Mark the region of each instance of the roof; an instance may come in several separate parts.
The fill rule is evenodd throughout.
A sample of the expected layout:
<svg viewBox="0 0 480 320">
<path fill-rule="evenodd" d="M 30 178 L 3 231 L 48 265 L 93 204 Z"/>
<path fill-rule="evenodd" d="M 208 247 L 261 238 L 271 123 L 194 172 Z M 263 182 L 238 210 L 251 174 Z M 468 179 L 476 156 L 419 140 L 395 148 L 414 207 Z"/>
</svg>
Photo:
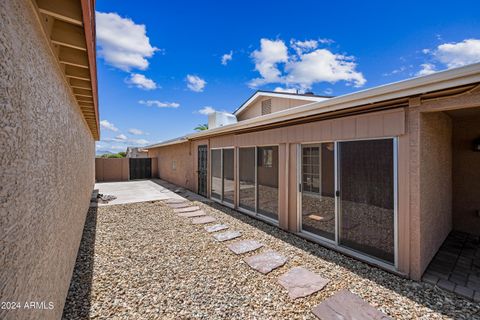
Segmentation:
<svg viewBox="0 0 480 320">
<path fill-rule="evenodd" d="M 100 140 L 97 84 L 95 30 L 95 0 L 36 0 L 31 2 L 42 30 L 51 49 L 51 53 L 55 56 L 65 80 L 95 140 Z"/>
<path fill-rule="evenodd" d="M 188 141 L 188 135 L 184 135 L 186 136 L 183 136 L 167 140 L 154 144 L 143 147 L 143 149 L 149 149 L 158 147 L 163 146 L 171 145 L 181 143 Z"/>
<path fill-rule="evenodd" d="M 298 99 L 308 101 L 322 101 L 333 96 L 327 96 L 317 95 L 309 93 L 302 93 L 304 94 L 297 93 L 279 92 L 262 90 L 258 90 L 253 94 L 239 107 L 232 114 L 237 115 L 241 113 L 259 97 L 265 96 L 268 97 L 277 97 L 293 99 Z"/>
<path fill-rule="evenodd" d="M 346 109 L 358 106 L 367 105 L 390 100 L 415 96 L 431 92 L 444 90 L 457 87 L 471 84 L 480 83 L 480 63 L 478 63 L 447 70 L 424 76 L 409 79 L 364 90 L 316 102 L 249 119 L 233 124 L 187 135 L 183 137 L 182 141 L 175 142 L 178 143 L 193 139 L 198 139 L 210 136 L 234 132 L 243 129 L 257 127 L 276 123 L 289 120 L 297 119 L 324 113 Z M 153 146 L 163 146 L 161 144 Z"/>
</svg>

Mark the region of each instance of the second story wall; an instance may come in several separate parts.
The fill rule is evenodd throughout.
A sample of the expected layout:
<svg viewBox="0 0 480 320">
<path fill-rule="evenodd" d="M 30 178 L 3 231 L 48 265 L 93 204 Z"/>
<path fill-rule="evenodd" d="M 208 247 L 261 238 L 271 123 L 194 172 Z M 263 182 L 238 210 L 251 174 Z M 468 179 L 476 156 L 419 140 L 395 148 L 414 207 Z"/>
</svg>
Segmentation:
<svg viewBox="0 0 480 320">
<path fill-rule="evenodd" d="M 310 101 L 298 99 L 285 98 L 275 97 L 268 97 L 264 96 L 259 98 L 237 115 L 237 120 L 241 121 L 257 117 L 262 115 L 262 102 L 269 100 L 271 101 L 271 113 L 272 113 L 299 106 L 311 103 L 314 101 Z"/>
</svg>

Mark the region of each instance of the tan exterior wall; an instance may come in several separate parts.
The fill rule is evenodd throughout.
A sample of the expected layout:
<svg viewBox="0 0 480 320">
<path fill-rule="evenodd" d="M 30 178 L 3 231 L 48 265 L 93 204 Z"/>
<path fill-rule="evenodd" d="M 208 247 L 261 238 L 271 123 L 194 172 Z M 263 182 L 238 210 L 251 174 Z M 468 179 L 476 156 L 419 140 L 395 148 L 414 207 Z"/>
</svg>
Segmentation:
<svg viewBox="0 0 480 320">
<path fill-rule="evenodd" d="M 33 301 L 53 302 L 54 310 L 23 310 L 9 311 L 0 309 L 0 319 L 60 319 L 72 274 L 94 183 L 94 140 L 52 54 L 31 7 L 30 1 L 10 0 L 0 4 L 0 132 L 0 289 L 1 301 L 15 301 L 23 303 Z"/>
<path fill-rule="evenodd" d="M 95 158 L 95 177 L 97 182 L 122 181 L 129 181 L 129 158 Z M 152 165 L 153 168 L 153 162 Z"/>
<path fill-rule="evenodd" d="M 412 259 L 417 260 L 416 268 L 412 270 L 414 278 L 419 278 L 441 245 L 452 228 L 452 124 L 449 116 L 440 112 L 435 113 L 419 113 L 419 170 L 420 174 L 419 185 L 419 213 L 418 220 L 419 224 L 417 256 Z"/>
<path fill-rule="evenodd" d="M 194 158 L 192 150 L 192 142 L 185 142 L 183 143 L 152 149 L 149 150 L 149 157 L 157 157 L 158 165 L 158 174 L 160 178 L 191 190 L 196 190 L 196 186 L 195 184 L 196 180 L 194 166 Z"/>
<path fill-rule="evenodd" d="M 275 97 L 262 97 L 249 106 L 237 116 L 237 120 L 241 121 L 256 117 L 261 116 L 261 107 L 262 101 L 266 100 L 271 99 L 271 111 L 272 113 L 303 105 L 313 103 L 313 101 L 304 100 L 298 99 L 294 99 Z"/>
<path fill-rule="evenodd" d="M 478 216 L 478 210 L 480 210 L 480 152 L 473 152 L 473 140 L 480 138 L 480 116 L 475 117 L 467 117 L 459 119 L 454 119 L 453 124 L 453 224 L 453 229 L 477 235 L 480 235 L 480 216 Z"/>
</svg>

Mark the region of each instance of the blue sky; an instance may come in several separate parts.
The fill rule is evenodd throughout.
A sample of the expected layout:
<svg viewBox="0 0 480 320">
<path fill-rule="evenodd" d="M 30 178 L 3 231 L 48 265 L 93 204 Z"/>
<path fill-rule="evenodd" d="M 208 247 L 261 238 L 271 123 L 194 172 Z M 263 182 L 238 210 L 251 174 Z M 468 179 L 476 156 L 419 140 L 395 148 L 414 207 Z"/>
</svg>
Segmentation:
<svg viewBox="0 0 480 320">
<path fill-rule="evenodd" d="M 207 113 L 213 109 L 232 112 L 257 89 L 312 91 L 317 94 L 339 95 L 475 62 L 480 61 L 480 1 L 460 1 L 444 5 L 436 1 L 393 1 L 375 2 L 297 1 L 293 2 L 263 1 L 216 2 L 212 1 L 135 1 L 97 0 L 97 59 L 101 132 L 101 141 L 97 143 L 97 150 L 122 151 L 128 146 L 138 146 L 161 141 L 192 132 L 196 125 L 207 122 Z"/>
</svg>

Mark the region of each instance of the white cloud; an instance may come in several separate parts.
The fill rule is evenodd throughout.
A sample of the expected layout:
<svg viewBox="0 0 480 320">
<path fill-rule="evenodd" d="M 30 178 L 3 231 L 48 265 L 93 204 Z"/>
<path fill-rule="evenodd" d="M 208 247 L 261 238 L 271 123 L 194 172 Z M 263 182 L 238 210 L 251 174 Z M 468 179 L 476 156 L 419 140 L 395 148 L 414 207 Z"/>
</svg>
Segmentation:
<svg viewBox="0 0 480 320">
<path fill-rule="evenodd" d="M 312 40 L 298 41 L 294 39 L 290 40 L 290 45 L 296 52 L 299 55 L 306 51 L 312 50 L 317 48 L 319 42 L 316 40 Z"/>
<path fill-rule="evenodd" d="M 125 82 L 131 85 L 141 89 L 148 90 L 153 90 L 157 88 L 157 84 L 151 79 L 147 78 L 143 75 L 142 74 L 132 73 L 129 78 L 125 80 Z"/>
<path fill-rule="evenodd" d="M 435 67 L 436 66 L 430 63 L 425 63 L 420 65 L 421 66 L 421 70 L 415 74 L 418 76 L 423 76 L 435 73 L 436 72 Z"/>
<path fill-rule="evenodd" d="M 100 123 L 101 128 L 103 128 L 112 131 L 117 132 L 118 130 L 119 129 L 115 127 L 114 124 L 109 122 L 110 121 L 105 120 L 101 120 Z"/>
<path fill-rule="evenodd" d="M 226 54 L 223 55 L 221 59 L 221 64 L 223 65 L 227 65 L 229 61 L 231 61 L 233 57 L 233 51 L 230 51 L 230 53 Z"/>
<path fill-rule="evenodd" d="M 146 145 L 150 142 L 148 140 L 142 139 L 129 139 L 128 141 L 137 145 Z"/>
<path fill-rule="evenodd" d="M 202 92 L 204 89 L 207 83 L 205 80 L 195 75 L 192 75 L 188 74 L 186 78 L 187 83 L 187 87 L 191 90 L 195 92 Z"/>
<path fill-rule="evenodd" d="M 297 89 L 293 88 L 286 88 L 280 87 L 276 87 L 274 90 L 274 92 L 292 93 L 297 93 Z"/>
<path fill-rule="evenodd" d="M 162 102 L 158 100 L 142 100 L 138 101 L 140 104 L 148 106 L 155 106 L 159 108 L 177 108 L 181 105 L 179 103 L 173 102 Z"/>
<path fill-rule="evenodd" d="M 480 62 L 480 39 L 467 39 L 463 41 L 456 43 L 448 43 L 442 44 L 438 46 L 434 53 L 435 58 L 440 62 L 444 64 L 449 68 L 459 67 L 477 62 Z"/>
<path fill-rule="evenodd" d="M 213 107 L 209 106 L 206 106 L 204 107 L 197 112 L 204 115 L 208 115 L 216 111 Z"/>
<path fill-rule="evenodd" d="M 288 48 L 282 40 L 278 40 L 260 39 L 260 50 L 255 50 L 251 55 L 255 64 L 255 70 L 260 73 L 261 78 L 257 78 L 250 81 L 250 86 L 255 87 L 269 83 L 282 83 L 281 71 L 277 68 L 279 63 L 286 63 L 288 60 Z"/>
<path fill-rule="evenodd" d="M 145 132 L 139 129 L 132 128 L 128 130 L 128 134 L 129 133 L 133 135 L 142 135 L 146 134 Z"/>
<path fill-rule="evenodd" d="M 324 90 L 324 94 L 328 95 L 332 95 L 333 94 L 333 90 L 332 88 L 328 88 Z"/>
<path fill-rule="evenodd" d="M 116 13 L 108 13 L 96 12 L 96 37 L 99 48 L 98 53 L 107 63 L 124 71 L 129 71 L 133 68 L 143 70 L 148 68 L 149 63 L 147 58 L 151 58 L 157 49 L 150 44 L 150 40 L 146 34 L 146 27 L 142 24 L 137 24 L 129 18 L 122 18 Z"/>
<path fill-rule="evenodd" d="M 333 53 L 327 49 L 318 49 L 319 44 L 328 40 L 313 40 L 299 41 L 292 39 L 290 42 L 290 48 L 294 51 L 290 53 L 283 40 L 277 40 L 261 39 L 260 44 L 260 50 L 255 50 L 252 54 L 252 58 L 255 64 L 255 68 L 260 74 L 261 78 L 256 78 L 250 81 L 249 85 L 254 88 L 264 84 L 275 83 L 285 84 L 289 88 L 293 87 L 303 90 L 307 90 L 311 88 L 314 83 L 321 82 L 335 83 L 339 81 L 344 81 L 357 87 L 363 86 L 366 82 L 366 80 L 361 72 L 356 71 L 357 64 L 355 62 L 353 57 Z"/>
<path fill-rule="evenodd" d="M 121 135 L 117 135 L 115 138 L 115 139 L 120 140 L 127 140 L 127 136 L 123 134 L 119 134 Z"/>
<path fill-rule="evenodd" d="M 356 87 L 360 87 L 364 85 L 366 81 L 362 73 L 356 71 L 356 64 L 352 57 L 348 57 L 343 55 L 333 53 L 326 49 L 318 49 L 314 51 L 299 56 L 299 60 L 288 63 L 285 68 L 287 75 L 287 83 L 296 83 L 302 88 L 306 89 L 311 88 L 312 84 L 318 82 L 324 82 L 335 83 L 342 80 L 352 84 Z"/>
</svg>

